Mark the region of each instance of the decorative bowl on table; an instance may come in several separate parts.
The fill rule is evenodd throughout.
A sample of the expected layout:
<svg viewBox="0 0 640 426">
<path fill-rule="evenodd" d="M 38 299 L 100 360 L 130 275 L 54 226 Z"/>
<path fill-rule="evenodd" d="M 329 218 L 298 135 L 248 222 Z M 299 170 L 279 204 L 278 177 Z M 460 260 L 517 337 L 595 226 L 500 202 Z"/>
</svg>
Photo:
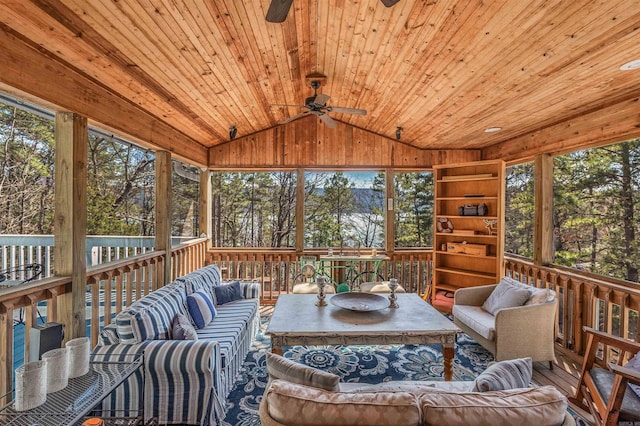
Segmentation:
<svg viewBox="0 0 640 426">
<path fill-rule="evenodd" d="M 381 310 L 389 307 L 390 303 L 389 299 L 380 295 L 372 293 L 352 292 L 340 293 L 333 296 L 329 300 L 329 302 L 334 305 L 341 308 L 359 312 L 365 312 Z"/>
</svg>

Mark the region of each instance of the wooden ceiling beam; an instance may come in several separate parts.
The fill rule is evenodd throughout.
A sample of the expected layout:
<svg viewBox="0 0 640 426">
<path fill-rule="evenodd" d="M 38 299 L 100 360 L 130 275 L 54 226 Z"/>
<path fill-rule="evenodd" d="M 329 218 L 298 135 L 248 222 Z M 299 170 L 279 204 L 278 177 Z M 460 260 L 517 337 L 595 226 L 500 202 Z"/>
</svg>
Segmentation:
<svg viewBox="0 0 640 426">
<path fill-rule="evenodd" d="M 493 145 L 482 150 L 482 159 L 502 159 L 511 163 L 517 163 L 532 160 L 536 154 L 545 153 L 555 155 L 562 154 L 581 149 L 614 143 L 640 137 L 640 97 L 635 97 L 559 123 L 550 126 L 517 138 Z"/>
<path fill-rule="evenodd" d="M 78 113 L 107 128 L 122 132 L 122 136 L 130 136 L 137 142 L 148 148 L 166 150 L 196 165 L 207 165 L 207 151 L 205 147 L 141 108 L 79 72 L 69 65 L 53 59 L 47 51 L 26 41 L 5 25 L 0 23 L 0 49 L 2 53 L 4 65 L 0 74 L 0 82 L 65 110 Z"/>
</svg>

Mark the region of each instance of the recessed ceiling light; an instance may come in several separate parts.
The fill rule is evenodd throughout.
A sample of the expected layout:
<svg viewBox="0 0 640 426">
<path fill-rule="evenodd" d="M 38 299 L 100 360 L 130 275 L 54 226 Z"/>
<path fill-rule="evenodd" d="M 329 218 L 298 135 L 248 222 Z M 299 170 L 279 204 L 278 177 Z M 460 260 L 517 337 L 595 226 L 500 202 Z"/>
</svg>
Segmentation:
<svg viewBox="0 0 640 426">
<path fill-rule="evenodd" d="M 621 66 L 620 65 L 620 70 L 624 70 L 623 71 L 627 70 L 631 70 L 640 69 L 640 59 L 638 59 L 626 63 Z"/>
<path fill-rule="evenodd" d="M 502 128 L 500 127 L 489 127 L 484 130 L 484 132 L 489 133 L 496 132 L 502 130 Z"/>
</svg>

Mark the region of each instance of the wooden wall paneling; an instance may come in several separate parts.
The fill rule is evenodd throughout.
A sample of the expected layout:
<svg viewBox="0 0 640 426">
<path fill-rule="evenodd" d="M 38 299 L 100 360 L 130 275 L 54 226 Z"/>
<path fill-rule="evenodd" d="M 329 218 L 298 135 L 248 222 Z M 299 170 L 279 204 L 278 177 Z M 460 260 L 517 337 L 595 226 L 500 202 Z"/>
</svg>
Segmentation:
<svg viewBox="0 0 640 426">
<path fill-rule="evenodd" d="M 310 116 L 220 145 L 213 147 L 209 150 L 209 167 L 217 169 L 230 168 L 277 168 L 318 167 L 367 168 L 371 169 L 391 167 L 410 168 L 429 168 L 434 165 L 475 161 L 480 159 L 480 150 L 422 150 L 341 122 L 336 130 L 328 128 L 315 117 Z"/>
<path fill-rule="evenodd" d="M 60 112 L 56 114 L 55 127 L 56 152 L 55 159 L 55 209 L 54 232 L 54 274 L 60 276 L 72 276 L 72 291 L 60 296 L 58 306 L 58 320 L 66 326 L 65 341 L 86 335 L 85 314 L 85 296 L 87 283 L 85 250 L 87 213 L 86 200 L 86 172 L 88 136 L 87 119 L 71 112 Z"/>
</svg>

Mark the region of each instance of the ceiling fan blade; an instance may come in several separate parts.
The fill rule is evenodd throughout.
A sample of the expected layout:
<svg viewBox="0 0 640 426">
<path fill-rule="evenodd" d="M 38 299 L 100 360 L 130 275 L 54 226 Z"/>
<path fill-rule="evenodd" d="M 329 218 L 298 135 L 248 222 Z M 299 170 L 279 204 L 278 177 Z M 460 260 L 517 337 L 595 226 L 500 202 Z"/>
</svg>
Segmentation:
<svg viewBox="0 0 640 426">
<path fill-rule="evenodd" d="M 295 120 L 308 114 L 310 112 L 306 111 L 301 113 L 300 113 L 290 117 L 287 119 L 279 123 L 280 124 L 285 124 Z"/>
<path fill-rule="evenodd" d="M 322 115 L 318 115 L 319 119 L 328 127 L 331 128 L 335 128 L 337 127 L 337 123 L 329 116 L 326 114 L 320 114 Z"/>
<path fill-rule="evenodd" d="M 381 1 L 386 7 L 390 7 L 394 5 L 400 1 L 398 0 L 381 0 Z"/>
<path fill-rule="evenodd" d="M 315 97 L 314 103 L 318 105 L 326 105 L 326 104 L 330 98 L 330 96 L 323 94 L 316 94 Z"/>
<path fill-rule="evenodd" d="M 269 106 L 280 106 L 293 107 L 304 108 L 308 107 L 306 105 L 302 105 L 286 104 L 269 104 Z"/>
<path fill-rule="evenodd" d="M 328 110 L 332 112 L 351 114 L 362 115 L 366 115 L 366 110 L 362 109 L 349 108 L 341 107 L 328 107 Z"/>
<path fill-rule="evenodd" d="M 272 0 L 269 8 L 266 15 L 266 21 L 274 23 L 280 23 L 285 21 L 293 0 Z"/>
</svg>

